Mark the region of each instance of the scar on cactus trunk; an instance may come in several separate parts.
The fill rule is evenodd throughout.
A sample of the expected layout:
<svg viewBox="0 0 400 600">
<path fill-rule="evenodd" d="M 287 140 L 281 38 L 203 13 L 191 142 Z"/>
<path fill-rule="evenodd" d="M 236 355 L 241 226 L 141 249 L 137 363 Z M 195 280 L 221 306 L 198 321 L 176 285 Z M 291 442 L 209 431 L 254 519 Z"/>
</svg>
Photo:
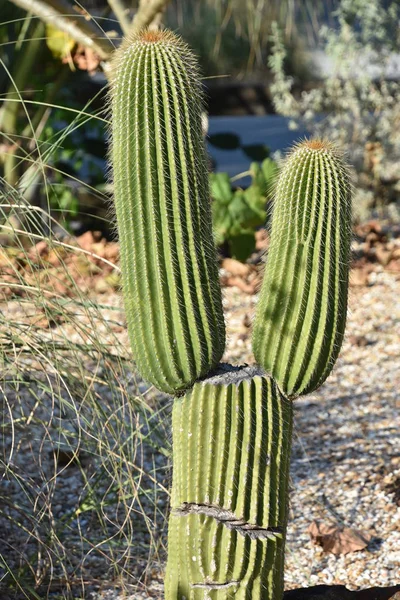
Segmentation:
<svg viewBox="0 0 400 600">
<path fill-rule="evenodd" d="M 173 414 L 173 479 L 168 541 L 169 553 L 165 581 L 166 600 L 282 599 L 284 550 L 286 528 L 293 398 L 316 388 L 326 379 L 340 350 L 346 318 L 350 232 L 350 187 L 346 168 L 337 150 L 323 140 L 305 141 L 294 148 L 282 169 L 276 189 L 269 254 L 254 327 L 253 344 L 258 367 L 218 365 L 224 351 L 225 331 L 215 249 L 213 240 L 206 156 L 201 126 L 202 94 L 196 63 L 186 44 L 169 31 L 144 31 L 126 40 L 116 54 L 111 90 L 114 193 L 120 244 L 124 302 L 134 359 L 142 376 L 161 390 L 175 395 Z"/>
</svg>

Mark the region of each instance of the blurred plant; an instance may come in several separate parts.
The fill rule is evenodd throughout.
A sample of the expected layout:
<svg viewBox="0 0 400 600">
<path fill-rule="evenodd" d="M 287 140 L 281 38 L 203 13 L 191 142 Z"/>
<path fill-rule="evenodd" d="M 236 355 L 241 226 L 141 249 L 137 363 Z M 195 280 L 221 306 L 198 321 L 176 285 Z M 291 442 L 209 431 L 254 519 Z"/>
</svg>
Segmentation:
<svg viewBox="0 0 400 600">
<path fill-rule="evenodd" d="M 269 65 L 274 75 L 274 82 L 271 89 L 276 110 L 281 114 L 302 122 L 311 132 L 331 138 L 349 152 L 356 167 L 361 169 L 365 160 L 366 143 L 377 143 L 385 156 L 400 156 L 400 81 L 390 81 L 394 67 L 393 53 L 398 51 L 400 39 L 400 6 L 398 2 L 387 3 L 383 0 L 343 0 L 333 16 L 337 19 L 338 29 L 321 28 L 321 38 L 326 53 L 332 64 L 331 73 L 314 89 L 303 92 L 299 99 L 293 93 L 293 79 L 286 74 L 285 63 L 287 54 L 277 22 L 272 27 L 272 53 L 269 60 Z M 382 161 L 382 156 L 373 166 Z"/>
<path fill-rule="evenodd" d="M 284 27 L 285 41 L 291 43 L 302 34 L 315 39 L 319 28 L 320 17 L 325 14 L 326 6 L 332 5 L 332 0 L 245 0 L 207 0 L 200 2 L 193 0 L 172 0 L 166 19 L 169 27 L 173 29 L 178 28 L 185 39 L 189 39 L 199 55 L 207 73 L 222 73 L 231 75 L 238 72 L 242 75 L 260 68 L 265 74 L 265 63 L 267 56 L 272 22 L 277 21 Z"/>
<path fill-rule="evenodd" d="M 54 159 L 49 157 L 46 164 L 43 159 L 48 139 L 48 119 L 55 119 L 52 110 L 61 90 L 65 91 L 66 83 L 71 70 L 81 69 L 94 73 L 99 66 L 108 74 L 108 62 L 116 48 L 112 40 L 119 34 L 114 30 L 105 31 L 101 24 L 109 11 L 113 10 L 122 30 L 140 28 L 150 25 L 164 9 L 169 0 L 140 0 L 135 14 L 120 0 L 110 0 L 108 8 L 98 17 L 93 16 L 77 6 L 63 1 L 31 0 L 2 0 L 3 26 L 0 33 L 3 54 L 0 60 L 0 91 L 3 95 L 0 111 L 0 156 L 1 176 L 11 185 L 17 187 L 27 200 L 34 201 L 37 190 L 46 186 L 45 169 L 54 169 Z M 46 190 L 47 209 L 54 205 L 59 194 L 51 193 L 54 198 L 49 200 L 49 194 Z M 71 200 L 66 201 L 66 192 L 61 202 L 65 209 L 71 207 Z M 40 61 L 41 69 L 35 69 Z M 64 64 L 60 69 L 60 61 Z"/>
<path fill-rule="evenodd" d="M 266 207 L 267 202 L 271 197 L 273 184 L 277 175 L 278 167 L 272 159 L 267 158 L 260 164 L 253 162 L 250 166 L 249 171 L 237 177 L 250 175 L 252 179 L 251 185 L 245 190 L 239 188 L 233 189 L 232 182 L 227 173 L 210 173 L 211 195 L 213 199 L 212 209 L 213 225 L 216 243 L 218 245 L 228 244 L 231 257 L 244 261 L 251 255 L 255 248 L 255 228 L 265 224 L 267 214 Z"/>
<path fill-rule="evenodd" d="M 104 158 L 106 154 L 106 144 L 104 138 L 104 124 L 101 120 L 91 119 L 81 127 L 75 127 L 70 130 L 68 135 L 64 135 L 64 130 L 68 127 L 70 116 L 64 108 L 58 108 L 53 111 L 43 133 L 43 146 L 47 145 L 53 149 L 48 162 L 52 167 L 48 175 L 48 199 L 51 212 L 57 214 L 57 221 L 69 231 L 71 219 L 77 217 L 79 211 L 84 211 L 85 189 L 99 196 L 97 204 L 101 205 L 100 194 L 96 193 L 102 189 L 104 182 Z M 53 144 L 59 137 L 63 137 L 62 143 Z"/>
</svg>

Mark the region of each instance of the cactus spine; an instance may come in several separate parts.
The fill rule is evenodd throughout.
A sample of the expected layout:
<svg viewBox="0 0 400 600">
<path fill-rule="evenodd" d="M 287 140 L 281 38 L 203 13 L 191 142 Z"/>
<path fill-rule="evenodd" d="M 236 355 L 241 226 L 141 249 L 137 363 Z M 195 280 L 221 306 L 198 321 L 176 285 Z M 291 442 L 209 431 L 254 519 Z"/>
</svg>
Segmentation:
<svg viewBox="0 0 400 600">
<path fill-rule="evenodd" d="M 115 204 L 118 224 L 125 305 L 131 343 L 138 368 L 143 377 L 165 392 L 172 393 L 189 387 L 218 363 L 224 351 L 225 332 L 215 250 L 213 242 L 208 177 L 204 144 L 201 127 L 202 94 L 194 60 L 186 45 L 171 33 L 146 31 L 127 40 L 116 54 L 113 67 L 114 76 L 111 88 L 112 112 L 112 154 Z"/>
<path fill-rule="evenodd" d="M 284 393 L 291 397 L 311 392 L 321 385 L 329 374 L 340 350 L 346 322 L 351 212 L 350 187 L 347 171 L 340 157 L 330 144 L 319 140 L 300 143 L 289 156 L 278 181 L 272 222 L 270 247 L 253 334 L 253 350 L 257 361 L 277 382 Z"/>
<path fill-rule="evenodd" d="M 292 422 L 291 397 L 314 389 L 327 377 L 339 350 L 345 323 L 350 233 L 350 189 L 344 165 L 330 145 L 320 141 L 304 142 L 291 154 L 278 181 L 267 270 L 262 290 L 253 339 L 255 355 L 262 368 L 215 367 L 223 354 L 225 337 L 220 290 L 212 236 L 207 173 L 200 118 L 201 96 L 194 60 L 186 46 L 171 33 L 144 31 L 124 43 L 116 55 L 112 88 L 112 151 L 115 203 L 120 240 L 124 298 L 131 344 L 140 374 L 163 391 L 177 395 L 173 412 L 173 453 L 174 469 L 169 530 L 169 556 L 166 575 L 166 600 L 281 600 L 283 592 L 283 555 L 287 517 L 288 475 Z"/>
</svg>

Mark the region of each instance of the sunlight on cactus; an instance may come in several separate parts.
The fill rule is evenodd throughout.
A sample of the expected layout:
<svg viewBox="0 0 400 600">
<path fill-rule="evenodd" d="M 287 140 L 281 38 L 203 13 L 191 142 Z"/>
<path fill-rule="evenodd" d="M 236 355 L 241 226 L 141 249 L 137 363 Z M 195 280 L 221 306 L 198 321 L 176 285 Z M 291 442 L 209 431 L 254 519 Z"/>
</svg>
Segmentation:
<svg viewBox="0 0 400 600">
<path fill-rule="evenodd" d="M 340 350 L 345 330 L 351 229 L 351 206 L 349 177 L 341 157 L 331 144 L 318 139 L 299 143 L 287 158 L 276 188 L 269 253 L 253 335 L 253 349 L 257 362 L 273 376 L 285 394 L 294 396 L 311 392 L 321 385 L 329 374 Z"/>
<path fill-rule="evenodd" d="M 143 377 L 165 392 L 172 393 L 189 388 L 195 381 L 217 365 L 225 349 L 225 331 L 215 249 L 213 241 L 211 211 L 205 149 L 201 125 L 202 95 L 196 64 L 187 46 L 170 32 L 146 31 L 127 40 L 117 52 L 113 64 L 114 76 L 111 89 L 112 101 L 112 157 L 114 177 L 114 194 L 120 241 L 125 304 L 130 338 L 138 368 Z"/>
<path fill-rule="evenodd" d="M 126 314 L 134 358 L 142 376 L 164 392 L 175 394 L 173 417 L 173 480 L 169 529 L 169 554 L 165 585 L 166 600 L 282 599 L 284 547 L 287 520 L 289 465 L 292 423 L 291 397 L 314 389 L 327 378 L 341 345 L 346 318 L 350 230 L 350 185 L 345 166 L 337 151 L 322 139 L 301 142 L 289 156 L 277 182 L 269 257 L 254 330 L 254 350 L 261 367 L 237 367 L 217 365 L 224 351 L 225 333 L 215 251 L 212 234 L 207 168 L 200 116 L 202 105 L 200 83 L 194 59 L 186 45 L 170 32 L 145 31 L 127 40 L 116 55 L 112 85 L 112 154 L 116 211 L 120 240 Z"/>
</svg>

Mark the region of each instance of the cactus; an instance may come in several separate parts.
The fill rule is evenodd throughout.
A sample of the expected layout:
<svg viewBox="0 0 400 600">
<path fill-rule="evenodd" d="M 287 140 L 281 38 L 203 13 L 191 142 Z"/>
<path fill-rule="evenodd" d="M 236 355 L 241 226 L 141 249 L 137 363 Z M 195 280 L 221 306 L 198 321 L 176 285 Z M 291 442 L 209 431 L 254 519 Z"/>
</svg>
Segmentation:
<svg viewBox="0 0 400 600">
<path fill-rule="evenodd" d="M 283 567 L 287 509 L 293 397 L 314 389 L 326 378 L 338 353 L 345 325 L 349 252 L 350 188 L 342 159 L 328 143 L 316 140 L 302 143 L 289 157 L 277 183 L 270 252 L 254 330 L 254 350 L 261 367 L 216 366 L 223 352 L 225 331 L 211 226 L 208 181 L 200 118 L 201 96 L 195 62 L 187 47 L 172 33 L 144 31 L 124 42 L 115 59 L 111 93 L 112 111 L 112 152 L 116 213 L 120 238 L 124 296 L 130 340 L 140 374 L 160 389 L 175 395 L 173 414 L 173 479 L 165 592 L 166 600 L 281 600 L 283 592 Z"/>
<path fill-rule="evenodd" d="M 287 491 L 292 418 L 292 403 L 284 397 L 270 378 L 264 377 L 256 368 L 226 369 L 198 384 L 182 398 L 175 401 L 173 412 L 174 473 L 171 502 L 172 511 L 169 530 L 169 554 L 166 578 L 166 598 L 202 600 L 212 593 L 211 598 L 220 600 L 230 598 L 263 598 L 267 589 L 269 598 L 280 598 L 283 593 L 283 548 L 287 517 Z"/>
<path fill-rule="evenodd" d="M 346 321 L 351 216 L 350 185 L 346 168 L 341 158 L 332 145 L 321 140 L 312 140 L 298 144 L 289 156 L 277 184 L 271 230 L 271 239 L 266 271 L 260 296 L 253 336 L 253 350 L 257 361 L 277 382 L 284 393 L 291 397 L 311 392 L 321 385 L 329 374 L 340 350 Z"/>
<path fill-rule="evenodd" d="M 194 59 L 185 44 L 170 32 L 144 31 L 125 41 L 114 58 L 111 92 L 112 118 L 112 156 L 114 185 L 114 197 L 120 242 L 121 264 L 128 329 L 136 363 L 141 374 L 158 388 L 172 394 L 189 387 L 218 363 L 224 351 L 225 332 L 215 250 L 213 240 L 207 166 L 201 126 L 202 95 Z"/>
</svg>

